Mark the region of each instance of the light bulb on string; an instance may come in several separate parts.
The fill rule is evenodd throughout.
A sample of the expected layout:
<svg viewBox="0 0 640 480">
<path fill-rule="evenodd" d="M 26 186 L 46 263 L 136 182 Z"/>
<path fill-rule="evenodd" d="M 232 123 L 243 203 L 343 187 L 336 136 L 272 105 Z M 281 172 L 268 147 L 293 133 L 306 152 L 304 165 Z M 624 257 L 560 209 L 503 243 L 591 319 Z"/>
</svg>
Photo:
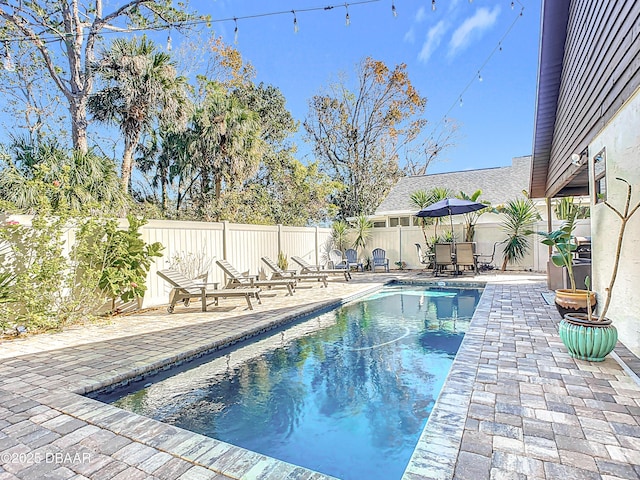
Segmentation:
<svg viewBox="0 0 640 480">
<path fill-rule="evenodd" d="M 515 2 L 513 1 L 512 0 L 510 5 L 512 10 L 513 10 L 515 6 Z"/>
<path fill-rule="evenodd" d="M 172 40 L 170 32 L 169 33 L 167 39 L 166 49 L 167 51 L 171 51 L 172 49 Z"/>
<path fill-rule="evenodd" d="M 348 9 L 348 4 L 345 3 L 346 14 L 345 19 L 345 26 L 350 26 L 351 20 L 350 22 L 350 17 Z"/>
<path fill-rule="evenodd" d="M 9 47 L 8 42 L 4 42 L 5 55 L 3 61 L 3 65 L 4 69 L 10 72 L 16 71 L 15 70 L 15 66 L 12 59 Z"/>
<path fill-rule="evenodd" d="M 436 0 L 432 0 L 432 11 L 436 11 Z"/>
<path fill-rule="evenodd" d="M 459 106 L 462 107 L 463 105 L 463 100 L 461 96 L 459 99 Z"/>
<path fill-rule="evenodd" d="M 234 17 L 235 28 L 234 29 L 234 44 L 238 44 L 238 29 L 237 18 Z"/>
<path fill-rule="evenodd" d="M 478 81 L 481 82 L 483 81 L 483 78 L 480 72 L 478 70 Z"/>
<path fill-rule="evenodd" d="M 298 33 L 299 29 L 296 15 L 294 10 L 292 10 L 292 13 L 294 17 L 293 23 L 294 29 L 294 33 Z"/>
<path fill-rule="evenodd" d="M 392 13 L 394 17 L 397 17 L 397 11 L 395 5 L 395 4 L 392 0 L 392 5 L 391 7 Z"/>
</svg>

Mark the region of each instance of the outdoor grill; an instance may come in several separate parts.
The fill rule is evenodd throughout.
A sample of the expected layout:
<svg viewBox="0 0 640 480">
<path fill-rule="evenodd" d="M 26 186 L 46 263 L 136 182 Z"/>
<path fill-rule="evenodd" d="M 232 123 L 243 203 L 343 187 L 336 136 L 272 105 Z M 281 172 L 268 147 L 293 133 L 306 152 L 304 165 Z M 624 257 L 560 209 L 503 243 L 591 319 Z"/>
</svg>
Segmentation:
<svg viewBox="0 0 640 480">
<path fill-rule="evenodd" d="M 576 254 L 576 259 L 586 259 L 591 260 L 591 237 L 587 237 L 579 236 L 580 237 L 575 237 L 575 241 L 577 245 Z"/>
</svg>

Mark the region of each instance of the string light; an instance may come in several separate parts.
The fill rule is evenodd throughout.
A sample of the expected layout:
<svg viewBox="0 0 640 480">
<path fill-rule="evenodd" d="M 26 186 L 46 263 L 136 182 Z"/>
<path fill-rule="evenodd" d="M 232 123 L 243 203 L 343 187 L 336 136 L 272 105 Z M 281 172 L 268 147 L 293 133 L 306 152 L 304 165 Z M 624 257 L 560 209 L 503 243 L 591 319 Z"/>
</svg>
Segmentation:
<svg viewBox="0 0 640 480">
<path fill-rule="evenodd" d="M 9 47 L 8 42 L 4 41 L 5 56 L 3 60 L 3 65 L 4 69 L 10 72 L 16 71 L 15 70 L 15 66 L 12 59 Z"/>
<path fill-rule="evenodd" d="M 394 17 L 397 17 L 397 12 L 394 1 L 392 1 L 392 5 L 391 7 L 392 13 Z"/>
<path fill-rule="evenodd" d="M 171 33 L 169 32 L 167 39 L 166 49 L 167 51 L 171 51 L 172 49 L 172 42 Z"/>
<path fill-rule="evenodd" d="M 238 29 L 237 18 L 234 18 L 235 27 L 234 30 L 234 44 L 238 44 Z"/>
<path fill-rule="evenodd" d="M 515 2 L 513 1 L 511 1 L 511 9 L 513 10 L 515 6 Z"/>
<path fill-rule="evenodd" d="M 296 14 L 294 10 L 292 10 L 291 13 L 293 14 L 294 18 L 293 23 L 294 29 L 294 33 L 298 33 L 299 29 L 297 19 Z"/>
<path fill-rule="evenodd" d="M 210 26 L 215 23 L 222 23 L 234 21 L 235 26 L 234 31 L 235 43 L 237 43 L 238 26 L 237 22 L 241 20 L 259 18 L 280 15 L 287 15 L 291 14 L 291 10 L 286 10 L 282 11 L 275 11 L 242 16 L 212 19 L 201 15 L 197 19 L 193 19 L 168 23 L 126 28 L 126 30 L 104 30 L 100 32 L 101 35 L 108 34 L 121 34 L 125 31 L 129 33 L 141 31 L 156 31 L 165 30 L 173 28 L 177 29 L 201 25 Z M 318 7 L 300 8 L 296 9 L 296 13 L 318 11 L 328 11 L 335 8 L 376 3 L 383 0 L 357 0 L 346 4 L 337 4 Z M 39 37 L 41 42 L 46 43 L 56 43 L 61 41 L 61 35 L 43 35 Z M 24 35 L 7 36 L 2 40 L 10 42 L 16 42 L 30 39 Z M 88 31 L 82 31 L 81 36 L 88 36 L 92 33 Z"/>
<path fill-rule="evenodd" d="M 463 97 L 467 91 L 473 84 L 476 80 L 481 82 L 483 80 L 481 72 L 497 52 L 503 50 L 503 43 L 510 33 L 519 19 L 523 17 L 524 7 L 520 1 L 521 0 L 515 0 L 520 6 L 520 11 L 501 38 L 495 47 L 488 56 L 477 71 L 477 76 L 473 76 L 445 114 L 436 125 L 435 124 L 429 136 L 429 138 L 433 139 L 436 132 L 442 124 L 448 124 L 448 117 L 450 113 L 457 104 L 461 107 L 463 106 Z M 434 4 L 436 0 L 432 0 L 432 4 Z"/>
<path fill-rule="evenodd" d="M 344 5 L 346 10 L 345 23 L 346 26 L 349 26 L 351 22 L 350 19 L 350 17 L 348 9 L 348 5 L 346 2 Z"/>
<path fill-rule="evenodd" d="M 436 11 L 436 0 L 432 0 L 432 11 Z"/>
</svg>

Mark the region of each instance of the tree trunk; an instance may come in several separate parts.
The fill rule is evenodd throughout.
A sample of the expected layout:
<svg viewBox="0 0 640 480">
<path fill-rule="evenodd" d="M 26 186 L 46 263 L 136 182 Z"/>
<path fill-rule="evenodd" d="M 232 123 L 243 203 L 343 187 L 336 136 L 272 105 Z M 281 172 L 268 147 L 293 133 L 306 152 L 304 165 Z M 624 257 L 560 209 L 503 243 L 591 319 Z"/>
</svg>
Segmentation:
<svg viewBox="0 0 640 480">
<path fill-rule="evenodd" d="M 124 192 L 129 192 L 130 183 L 133 166 L 133 155 L 137 142 L 131 141 L 125 141 L 125 146 L 123 156 L 121 171 L 121 185 Z"/>
<path fill-rule="evenodd" d="M 86 96 L 83 96 L 70 101 L 70 108 L 72 127 L 72 139 L 74 148 L 83 153 L 88 153 L 87 128 L 88 123 L 87 119 L 86 100 L 87 100 Z"/>
</svg>

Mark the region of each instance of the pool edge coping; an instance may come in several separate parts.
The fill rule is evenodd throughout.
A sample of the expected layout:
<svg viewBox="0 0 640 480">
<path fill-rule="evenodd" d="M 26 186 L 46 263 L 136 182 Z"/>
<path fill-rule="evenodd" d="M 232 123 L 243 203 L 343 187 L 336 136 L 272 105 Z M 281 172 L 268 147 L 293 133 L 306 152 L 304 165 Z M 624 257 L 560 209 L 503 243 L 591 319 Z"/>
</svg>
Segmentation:
<svg viewBox="0 0 640 480">
<path fill-rule="evenodd" d="M 488 283 L 481 281 L 467 282 L 469 281 L 413 279 L 409 280 L 395 278 L 371 285 L 347 296 L 314 305 L 310 308 L 301 308 L 293 314 L 283 314 L 273 319 L 269 324 L 187 351 L 182 352 L 177 356 L 157 361 L 142 368 L 135 368 L 123 377 L 122 373 L 110 379 L 97 382 L 93 385 L 86 385 L 70 392 L 80 398 L 96 402 L 101 406 L 106 406 L 115 409 L 111 415 L 121 412 L 136 416 L 137 420 L 134 424 L 151 421 L 157 424 L 153 428 L 162 430 L 166 427 L 197 436 L 199 443 L 209 444 L 211 449 L 228 447 L 234 451 L 241 452 L 248 458 L 257 456 L 259 462 L 266 462 L 275 466 L 279 465 L 283 472 L 292 466 L 319 476 L 318 480 L 336 478 L 325 474 L 264 455 L 184 429 L 166 424 L 102 402 L 93 396 L 123 386 L 178 364 L 199 358 L 229 346 L 314 315 L 319 312 L 332 310 L 376 292 L 389 285 L 420 285 L 437 287 L 468 288 L 483 288 L 482 294 L 469 327 L 470 329 L 483 299 Z M 407 474 L 413 470 L 412 465 L 417 452 L 428 452 L 424 445 L 438 445 L 438 437 L 434 437 L 433 426 L 441 426 L 431 419 L 445 411 L 443 397 L 459 354 L 463 347 L 467 337 L 468 331 L 458 351 L 446 380 L 419 438 L 413 453 L 401 478 L 408 479 Z M 81 408 L 73 416 L 88 423 L 99 421 L 104 417 L 104 408 L 88 407 L 84 401 L 75 402 Z M 132 433 L 128 422 L 123 426 L 124 430 L 114 431 L 109 421 L 94 425 L 126 437 Z M 200 463 L 195 459 L 179 456 L 185 460 L 224 475 L 238 473 L 215 469 Z M 464 425 L 464 419 L 460 428 L 460 439 L 456 447 L 451 472 L 453 472 Z M 435 462 L 429 462 L 432 468 L 443 460 L 442 452 L 439 452 Z M 98 417 L 92 414 L 83 414 L 84 410 L 99 411 Z M 161 446 L 149 445 L 164 451 Z M 421 474 L 420 478 L 431 478 Z M 166 453 L 175 454 L 167 450 Z"/>
</svg>

